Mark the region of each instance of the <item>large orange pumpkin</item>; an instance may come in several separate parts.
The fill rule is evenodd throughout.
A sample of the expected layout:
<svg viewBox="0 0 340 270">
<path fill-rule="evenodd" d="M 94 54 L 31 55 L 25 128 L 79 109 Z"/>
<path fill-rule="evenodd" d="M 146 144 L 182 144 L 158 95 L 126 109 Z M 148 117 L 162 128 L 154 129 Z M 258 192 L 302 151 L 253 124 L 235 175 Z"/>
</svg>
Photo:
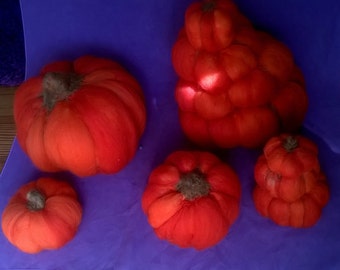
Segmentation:
<svg viewBox="0 0 340 270">
<path fill-rule="evenodd" d="M 49 178 L 40 178 L 22 186 L 10 200 L 3 212 L 2 217 L 2 230 L 9 242 L 24 252 L 29 253 L 37 253 L 43 250 L 48 249 L 48 250 L 61 248 L 75 236 L 82 218 L 82 209 L 77 197 L 75 190 L 66 182 Z"/>
<path fill-rule="evenodd" d="M 143 93 L 137 81 L 117 63 L 107 59 L 90 56 L 83 56 L 73 62 L 67 61 L 55 62 L 44 67 L 38 76 L 30 78 L 19 87 L 15 95 L 14 108 L 14 113 L 17 130 L 17 137 L 21 146 L 38 168 L 45 171 L 68 170 L 80 176 L 92 175 L 98 173 L 114 173 L 123 168 L 133 157 L 138 146 L 138 142 L 145 128 L 146 114 Z"/>
<path fill-rule="evenodd" d="M 329 199 L 329 190 L 324 173 L 321 170 L 318 158 L 318 147 L 313 141 L 301 135 L 281 134 L 270 139 L 264 147 L 263 154 L 258 159 L 255 165 L 254 174 L 256 183 L 253 195 L 254 203 L 256 208 L 260 214 L 271 219 L 276 223 L 283 226 L 304 227 L 308 227 L 314 225 L 319 219 L 321 215 L 322 209 L 327 203 Z"/>
<path fill-rule="evenodd" d="M 303 75 L 295 63 L 291 52 L 286 46 L 269 35 L 254 29 L 250 23 L 245 20 L 240 20 L 240 13 L 229 0 L 205 0 L 192 4 L 187 8 L 184 27 L 180 32 L 172 50 L 172 61 L 174 69 L 180 78 L 175 90 L 175 95 L 179 110 L 180 122 L 184 132 L 191 140 L 200 145 L 227 148 L 239 146 L 250 147 L 260 147 L 271 137 L 283 131 L 290 132 L 296 131 L 301 125 L 307 110 L 308 102 Z M 232 34 L 228 35 L 228 42 L 223 42 L 224 46 L 210 43 L 220 39 L 217 34 L 227 35 L 223 29 L 225 25 L 225 16 L 231 19 L 230 24 L 234 25 Z M 209 7 L 208 11 L 198 11 L 200 7 Z M 214 21 L 208 23 L 206 18 Z"/>
<path fill-rule="evenodd" d="M 197 249 L 202 249 L 210 247 L 216 244 L 226 236 L 230 227 L 235 221 L 239 213 L 239 205 L 241 189 L 238 177 L 233 170 L 214 155 L 208 152 L 190 151 L 176 151 L 168 156 L 164 163 L 153 170 L 151 174 L 146 188 L 142 197 L 142 207 L 147 217 L 157 236 L 181 247 L 193 247 Z"/>
</svg>

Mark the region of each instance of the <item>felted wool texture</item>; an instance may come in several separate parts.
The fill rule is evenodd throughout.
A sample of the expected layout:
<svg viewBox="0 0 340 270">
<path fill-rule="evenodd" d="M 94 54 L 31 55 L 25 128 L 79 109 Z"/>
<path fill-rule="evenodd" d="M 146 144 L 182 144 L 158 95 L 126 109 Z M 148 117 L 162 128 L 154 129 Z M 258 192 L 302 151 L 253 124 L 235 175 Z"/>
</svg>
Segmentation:
<svg viewBox="0 0 340 270">
<path fill-rule="evenodd" d="M 141 84 L 146 97 L 148 120 L 146 129 L 134 159 L 118 174 L 93 176 L 85 179 L 81 179 L 67 173 L 62 176 L 70 180 L 77 191 L 83 206 L 84 216 L 76 237 L 60 250 L 29 256 L 17 250 L 0 234 L 0 268 L 81 269 L 131 269 L 135 270 L 210 269 L 218 270 L 233 269 L 288 269 L 295 270 L 340 269 L 339 251 L 340 247 L 340 168 L 339 133 L 338 129 L 340 116 L 339 102 L 340 68 L 340 19 L 339 15 L 340 4 L 338 0 L 321 1 L 293 0 L 241 0 L 235 1 L 246 15 L 260 27 L 289 46 L 305 75 L 310 103 L 308 114 L 301 132 L 316 141 L 320 149 L 319 158 L 331 188 L 331 197 L 318 223 L 310 229 L 295 229 L 278 226 L 257 214 L 251 195 L 254 186 L 253 167 L 261 150 L 233 149 L 220 153 L 220 157 L 236 170 L 240 178 L 242 189 L 240 215 L 226 238 L 212 248 L 198 252 L 193 249 L 181 249 L 157 238 L 142 212 L 140 199 L 151 170 L 158 165 L 174 150 L 191 148 L 180 129 L 174 95 L 177 79 L 171 63 L 171 49 L 184 20 L 184 13 L 191 0 L 160 1 L 156 0 L 143 1 L 139 0 L 113 1 L 67 0 L 21 0 L 27 56 L 27 77 L 36 75 L 44 64 L 61 59 L 72 59 L 89 53 L 114 59 L 122 63 Z M 10 195 L 24 182 L 43 173 L 34 167 L 15 141 L 10 156 L 0 177 L 0 210 L 4 207 Z"/>
</svg>

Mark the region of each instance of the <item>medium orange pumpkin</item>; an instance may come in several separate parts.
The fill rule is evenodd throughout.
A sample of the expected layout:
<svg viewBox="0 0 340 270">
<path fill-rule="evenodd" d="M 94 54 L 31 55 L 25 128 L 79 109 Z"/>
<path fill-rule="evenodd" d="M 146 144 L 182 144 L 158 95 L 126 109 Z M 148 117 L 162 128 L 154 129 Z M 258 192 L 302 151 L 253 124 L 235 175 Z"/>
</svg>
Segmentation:
<svg viewBox="0 0 340 270">
<path fill-rule="evenodd" d="M 28 253 L 37 253 L 43 250 L 59 249 L 72 239 L 76 233 L 82 217 L 82 209 L 77 197 L 75 190 L 66 182 L 50 178 L 40 178 L 22 186 L 10 200 L 3 212 L 2 217 L 2 230 L 8 241 L 22 251 Z"/>
<path fill-rule="evenodd" d="M 20 145 L 39 169 L 46 171 L 68 170 L 79 176 L 86 176 L 98 173 L 114 173 L 123 168 L 133 157 L 138 146 L 138 142 L 145 128 L 146 114 L 143 93 L 137 81 L 116 62 L 107 59 L 90 56 L 83 56 L 73 62 L 63 61 L 52 63 L 44 67 L 38 76 L 30 78 L 19 87 L 15 95 L 14 106 L 14 115 L 17 128 L 17 137 Z"/>
<path fill-rule="evenodd" d="M 146 188 L 142 197 L 142 207 L 147 217 L 157 236 L 161 239 L 165 239 L 172 243 L 181 247 L 193 247 L 200 250 L 213 246 L 223 239 L 227 234 L 230 227 L 235 221 L 239 214 L 239 206 L 241 190 L 239 179 L 233 170 L 214 155 L 208 152 L 190 151 L 176 151 L 168 156 L 164 163 L 153 170 L 151 174 Z"/>
</svg>

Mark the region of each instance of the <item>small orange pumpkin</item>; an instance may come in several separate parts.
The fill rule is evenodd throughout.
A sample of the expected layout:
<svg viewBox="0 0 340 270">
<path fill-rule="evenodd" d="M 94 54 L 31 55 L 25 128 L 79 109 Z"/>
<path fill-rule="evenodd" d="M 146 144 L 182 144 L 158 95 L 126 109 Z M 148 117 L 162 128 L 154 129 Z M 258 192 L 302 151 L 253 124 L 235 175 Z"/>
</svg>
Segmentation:
<svg viewBox="0 0 340 270">
<path fill-rule="evenodd" d="M 190 151 L 176 151 L 167 157 L 164 163 L 153 170 L 151 174 L 146 188 L 142 197 L 142 207 L 147 217 L 157 236 L 181 247 L 193 247 L 200 250 L 213 246 L 226 236 L 230 227 L 235 221 L 239 214 L 239 205 L 241 190 L 240 182 L 236 174 L 229 166 L 225 164 L 214 155 L 208 152 Z"/>
<path fill-rule="evenodd" d="M 283 226 L 304 227 L 309 227 L 314 225 L 319 219 L 321 215 L 322 209 L 327 203 L 329 199 L 329 190 L 325 176 L 321 170 L 318 158 L 318 147 L 313 141 L 301 135 L 281 134 L 270 139 L 264 147 L 263 154 L 258 159 L 255 165 L 254 174 L 256 185 L 253 194 L 253 198 L 256 209 L 262 215 L 271 219 L 276 223 Z"/>
<path fill-rule="evenodd" d="M 280 134 L 281 135 L 273 137 L 268 141 L 264 147 L 263 154 L 258 159 L 254 171 L 254 176 L 257 184 L 261 187 L 267 189 L 270 194 L 275 197 L 279 197 L 289 202 L 295 201 L 305 194 L 311 191 L 311 190 L 319 179 L 320 171 L 320 166 L 318 158 L 318 148 L 316 144 L 309 139 L 301 135 Z"/>
<path fill-rule="evenodd" d="M 122 169 L 133 157 L 138 147 L 138 142 L 145 128 L 146 114 L 143 93 L 137 81 L 117 63 L 107 59 L 90 56 L 83 56 L 73 61 L 63 61 L 52 63 L 44 67 L 38 76 L 30 78 L 19 87 L 15 95 L 14 106 L 14 115 L 17 128 L 17 137 L 20 145 L 39 169 L 52 172 L 62 170 L 68 170 L 79 176 L 86 176 L 98 173 L 113 173 Z"/>
<path fill-rule="evenodd" d="M 76 233 L 82 217 L 82 209 L 77 197 L 75 190 L 66 182 L 57 180 L 50 178 L 40 178 L 22 186 L 10 200 L 3 212 L 2 217 L 2 229 L 4 234 L 11 244 L 12 244 L 22 251 L 28 253 L 37 253 L 46 249 L 59 249 L 72 239 Z"/>
</svg>

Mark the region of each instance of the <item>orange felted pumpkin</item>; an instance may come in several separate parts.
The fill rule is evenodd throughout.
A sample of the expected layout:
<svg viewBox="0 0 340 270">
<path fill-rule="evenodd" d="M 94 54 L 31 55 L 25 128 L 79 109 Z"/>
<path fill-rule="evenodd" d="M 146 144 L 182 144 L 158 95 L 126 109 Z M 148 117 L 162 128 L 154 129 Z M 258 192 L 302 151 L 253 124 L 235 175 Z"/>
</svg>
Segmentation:
<svg viewBox="0 0 340 270">
<path fill-rule="evenodd" d="M 29 253 L 37 253 L 43 250 L 48 250 L 61 248 L 75 236 L 82 218 L 82 209 L 77 199 L 77 195 L 74 189 L 68 183 L 50 178 L 40 178 L 22 186 L 10 200 L 3 212 L 2 217 L 2 230 L 9 242 L 24 252 Z"/>
<path fill-rule="evenodd" d="M 254 174 L 256 185 L 253 196 L 255 205 L 260 214 L 271 219 L 279 225 L 298 227 L 306 227 L 314 225 L 320 217 L 322 208 L 326 205 L 329 199 L 329 190 L 327 185 L 325 176 L 321 170 L 318 158 L 318 149 L 316 144 L 312 141 L 301 135 L 280 134 L 282 135 L 271 138 L 266 144 L 262 155 L 258 159 L 255 166 Z"/>
<path fill-rule="evenodd" d="M 281 134 L 270 139 L 264 147 L 263 154 L 259 157 L 255 166 L 254 175 L 257 184 L 262 187 L 268 190 L 272 196 L 281 198 L 290 202 L 294 201 L 310 191 L 320 178 L 320 166 L 318 158 L 318 149 L 317 145 L 307 138 L 301 135 Z"/>
<path fill-rule="evenodd" d="M 152 171 L 146 188 L 142 197 L 142 207 L 147 217 L 157 236 L 181 247 L 193 247 L 200 250 L 213 246 L 226 236 L 230 227 L 238 217 L 241 189 L 238 177 L 233 170 L 214 155 L 208 152 L 190 151 L 176 151 L 167 157 L 164 163 Z"/>
<path fill-rule="evenodd" d="M 107 59 L 90 56 L 83 56 L 73 62 L 67 61 L 55 62 L 44 67 L 38 76 L 30 78 L 19 87 L 15 95 L 14 108 L 14 113 L 17 130 L 17 137 L 21 146 L 38 168 L 45 171 L 68 170 L 80 176 L 86 176 L 98 173 L 114 173 L 123 168 L 133 157 L 138 146 L 138 142 L 145 128 L 146 114 L 143 93 L 137 81 L 117 63 Z"/>
<path fill-rule="evenodd" d="M 282 43 L 265 33 L 258 31 L 243 17 L 230 0 L 208 0 L 195 3 L 188 7 L 185 17 L 185 26 L 180 32 L 172 50 L 172 61 L 174 69 L 180 78 L 175 90 L 175 95 L 179 110 L 180 123 L 185 134 L 194 142 L 203 146 L 228 148 L 237 146 L 252 147 L 262 146 L 269 138 L 282 132 L 295 132 L 301 125 L 307 110 L 308 102 L 303 75 L 294 62 L 293 56 L 289 49 Z M 220 33 L 216 29 L 218 23 L 207 23 L 205 18 L 219 18 L 223 15 L 229 17 L 233 30 L 229 40 L 223 46 L 211 45 L 208 41 L 214 42 L 214 33 Z M 199 17 L 198 6 L 214 7 L 205 12 Z M 201 46 L 198 37 L 210 44 Z M 216 8 L 224 5 L 230 8 Z M 195 18 L 189 21 L 188 16 Z M 213 15 L 218 11 L 219 16 Z M 196 21 L 201 18 L 200 24 Z M 196 34 L 193 39 L 193 33 L 202 33 Z"/>
</svg>

